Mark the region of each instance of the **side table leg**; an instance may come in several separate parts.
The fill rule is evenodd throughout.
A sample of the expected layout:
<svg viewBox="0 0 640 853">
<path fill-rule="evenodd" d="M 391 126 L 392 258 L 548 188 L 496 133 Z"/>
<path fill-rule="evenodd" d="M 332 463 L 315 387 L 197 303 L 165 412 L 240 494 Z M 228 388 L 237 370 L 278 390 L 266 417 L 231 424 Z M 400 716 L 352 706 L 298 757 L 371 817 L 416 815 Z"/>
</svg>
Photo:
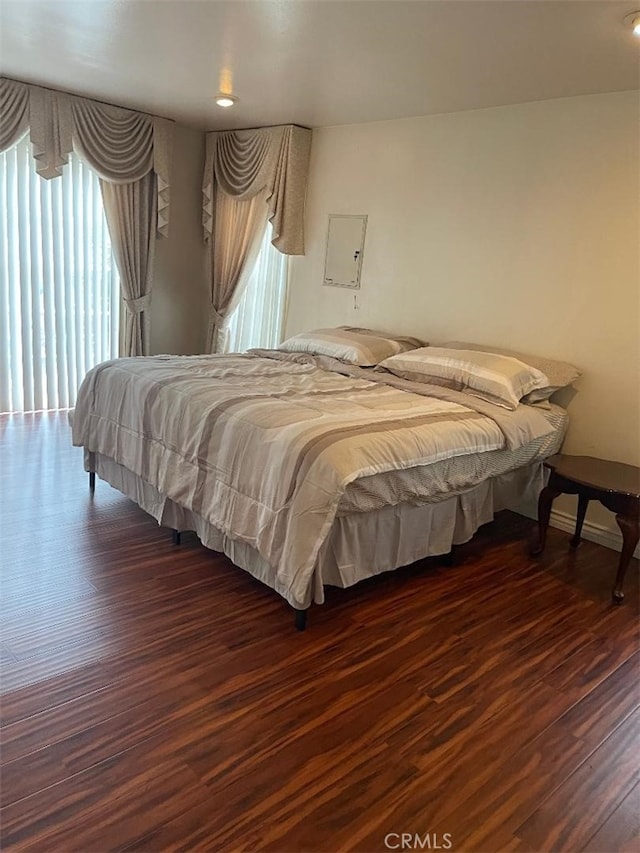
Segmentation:
<svg viewBox="0 0 640 853">
<path fill-rule="evenodd" d="M 579 494 L 578 501 L 578 509 L 576 521 L 576 526 L 574 536 L 570 542 L 570 547 L 573 549 L 577 548 L 581 540 L 581 534 L 584 521 L 589 502 L 589 498 L 583 494 Z"/>
<path fill-rule="evenodd" d="M 537 556 L 541 555 L 545 547 L 547 530 L 549 523 L 550 515 L 553 502 L 557 496 L 561 494 L 559 490 L 550 484 L 543 489 L 540 494 L 538 504 L 538 536 L 537 540 L 530 549 L 531 556 Z"/>
<path fill-rule="evenodd" d="M 621 515 L 617 515 L 616 520 L 621 530 L 623 537 L 623 545 L 620 557 L 619 566 L 612 595 L 614 604 L 621 604 L 624 598 L 624 594 L 622 588 L 625 575 L 630 561 L 636 546 L 640 538 L 640 520 L 638 517 L 632 518 Z"/>
</svg>

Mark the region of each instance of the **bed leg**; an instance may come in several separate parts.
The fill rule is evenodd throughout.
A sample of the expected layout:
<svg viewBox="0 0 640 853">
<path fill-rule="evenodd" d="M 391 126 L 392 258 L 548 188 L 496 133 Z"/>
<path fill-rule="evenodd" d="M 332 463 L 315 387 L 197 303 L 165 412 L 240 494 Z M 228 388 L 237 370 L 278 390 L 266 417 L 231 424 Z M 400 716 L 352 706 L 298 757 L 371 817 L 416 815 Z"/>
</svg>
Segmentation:
<svg viewBox="0 0 640 853">
<path fill-rule="evenodd" d="M 295 628 L 299 631 L 303 631 L 306 629 L 307 617 L 307 610 L 295 609 Z"/>
<path fill-rule="evenodd" d="M 95 490 L 95 478 L 96 476 L 94 471 L 90 471 L 89 474 L 89 490 L 91 494 L 94 494 Z"/>
<path fill-rule="evenodd" d="M 454 565 L 455 557 L 455 552 L 454 554 L 455 546 L 452 544 L 451 549 L 448 553 L 441 555 L 440 560 L 443 566 L 450 567 Z"/>
<path fill-rule="evenodd" d="M 174 545 L 180 545 L 181 543 L 181 532 L 176 529 L 172 529 L 172 541 Z"/>
</svg>

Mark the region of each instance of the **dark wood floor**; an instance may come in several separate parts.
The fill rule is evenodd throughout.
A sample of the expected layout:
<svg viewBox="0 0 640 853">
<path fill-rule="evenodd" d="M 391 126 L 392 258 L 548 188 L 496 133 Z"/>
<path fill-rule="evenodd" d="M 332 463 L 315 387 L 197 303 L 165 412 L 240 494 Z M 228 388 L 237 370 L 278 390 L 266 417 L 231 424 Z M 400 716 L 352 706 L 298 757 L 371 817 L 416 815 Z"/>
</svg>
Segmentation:
<svg viewBox="0 0 640 853">
<path fill-rule="evenodd" d="M 0 418 L 2 514 L 2 848 L 42 850 L 378 851 L 399 848 L 401 832 L 458 851 L 637 851 L 639 822 L 638 563 L 629 568 L 626 604 L 614 609 L 609 600 L 617 554 L 587 542 L 571 555 L 566 534 L 551 530 L 546 555 L 537 562 L 526 555 L 532 522 L 507 512 L 460 550 L 457 566 L 447 569 L 430 561 L 345 591 L 330 591 L 328 605 L 312 610 L 306 634 L 294 632 L 290 610 L 279 597 L 189 537 L 176 549 L 167 532 L 103 482 L 90 497 L 79 451 L 71 449 L 65 414 Z"/>
</svg>

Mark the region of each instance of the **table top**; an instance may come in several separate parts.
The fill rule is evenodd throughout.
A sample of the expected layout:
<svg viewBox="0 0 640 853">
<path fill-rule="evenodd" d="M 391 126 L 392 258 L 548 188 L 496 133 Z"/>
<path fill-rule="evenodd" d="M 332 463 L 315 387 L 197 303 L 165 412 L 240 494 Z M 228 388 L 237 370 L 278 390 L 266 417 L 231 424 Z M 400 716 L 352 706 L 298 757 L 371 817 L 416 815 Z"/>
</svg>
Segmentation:
<svg viewBox="0 0 640 853">
<path fill-rule="evenodd" d="M 546 460 L 544 464 L 561 476 L 575 483 L 607 492 L 640 498 L 640 468 L 635 466 L 586 456 L 574 456 L 563 454 L 558 454 Z"/>
</svg>

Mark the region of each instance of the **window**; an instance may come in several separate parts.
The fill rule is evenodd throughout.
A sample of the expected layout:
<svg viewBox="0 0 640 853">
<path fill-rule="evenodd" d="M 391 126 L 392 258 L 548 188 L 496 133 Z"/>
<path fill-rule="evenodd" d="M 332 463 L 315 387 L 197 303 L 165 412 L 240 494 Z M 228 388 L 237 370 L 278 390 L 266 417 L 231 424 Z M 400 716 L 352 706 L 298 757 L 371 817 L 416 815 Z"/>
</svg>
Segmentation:
<svg viewBox="0 0 640 853">
<path fill-rule="evenodd" d="M 72 153 L 61 177 L 46 181 L 36 175 L 27 135 L 16 145 L 0 155 L 0 412 L 66 408 L 74 405 L 78 387 L 88 369 L 100 362 L 118 356 L 119 318 L 119 281 L 103 209 L 99 180 L 93 171 Z"/>
<path fill-rule="evenodd" d="M 243 352 L 252 347 L 275 348 L 282 342 L 287 289 L 288 257 L 272 246 L 272 225 L 267 223 L 255 264 L 237 304 L 231 311 L 222 328 L 222 341 L 221 352 Z"/>
</svg>

